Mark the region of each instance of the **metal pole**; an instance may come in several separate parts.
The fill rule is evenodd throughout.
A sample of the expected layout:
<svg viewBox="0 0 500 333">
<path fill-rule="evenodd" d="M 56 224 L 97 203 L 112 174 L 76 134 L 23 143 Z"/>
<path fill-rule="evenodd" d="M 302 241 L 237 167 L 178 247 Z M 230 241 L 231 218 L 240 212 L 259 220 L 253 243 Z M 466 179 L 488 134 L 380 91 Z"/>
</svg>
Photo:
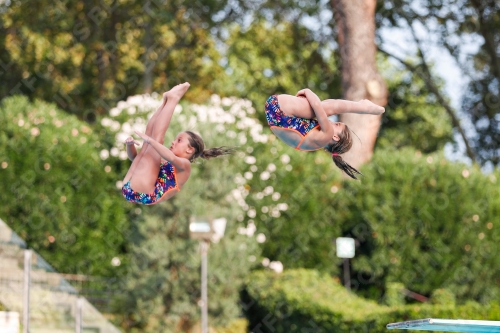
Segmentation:
<svg viewBox="0 0 500 333">
<path fill-rule="evenodd" d="M 203 239 L 201 242 L 201 290 L 202 310 L 202 314 L 201 318 L 202 322 L 202 333 L 208 333 L 208 306 L 207 283 L 207 275 L 208 271 L 207 254 L 208 250 L 209 242 Z"/>
<path fill-rule="evenodd" d="M 83 319 L 82 313 L 83 303 L 83 298 L 79 297 L 78 296 L 76 301 L 75 320 L 75 333 L 82 333 Z"/>
<path fill-rule="evenodd" d="M 351 289 L 350 277 L 349 258 L 344 258 L 343 265 L 344 263 L 344 281 L 345 287 L 348 291 L 349 290 Z"/>
<path fill-rule="evenodd" d="M 29 310 L 30 302 L 30 284 L 31 262 L 32 254 L 31 250 L 24 250 L 24 269 L 23 302 L 23 333 L 29 333 L 29 322 L 30 308 Z"/>
</svg>

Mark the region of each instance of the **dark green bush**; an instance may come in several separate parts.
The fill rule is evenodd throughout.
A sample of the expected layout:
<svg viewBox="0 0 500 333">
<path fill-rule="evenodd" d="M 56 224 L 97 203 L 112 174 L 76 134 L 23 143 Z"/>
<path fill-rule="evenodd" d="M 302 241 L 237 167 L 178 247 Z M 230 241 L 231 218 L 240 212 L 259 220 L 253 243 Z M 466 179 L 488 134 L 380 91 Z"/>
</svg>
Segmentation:
<svg viewBox="0 0 500 333">
<path fill-rule="evenodd" d="M 433 291 L 431 295 L 430 301 L 432 304 L 451 305 L 455 305 L 456 303 L 456 298 L 454 294 L 449 290 L 445 288 L 441 288 Z"/>
<path fill-rule="evenodd" d="M 404 290 L 404 285 L 401 283 L 393 282 L 387 284 L 385 293 L 384 298 L 384 304 L 391 306 L 397 305 L 401 305 L 405 304 L 405 296 L 402 292 L 403 288 Z"/>
<path fill-rule="evenodd" d="M 331 205 L 338 206 L 336 222 L 342 224 L 343 235 L 355 238 L 360 244 L 352 261 L 353 288 L 368 297 L 378 300 L 383 296 L 388 281 L 402 282 L 407 289 L 428 296 L 434 289 L 447 288 L 461 301 L 474 300 L 486 303 L 497 299 L 500 294 L 497 281 L 500 277 L 500 257 L 496 255 L 500 238 L 500 189 L 497 183 L 500 177 L 498 171 L 485 176 L 478 168 L 448 161 L 440 154 L 424 155 L 417 151 L 404 149 L 396 152 L 377 151 L 371 163 L 362 168 L 364 176 L 360 182 L 343 182 L 343 187 Z"/>
<path fill-rule="evenodd" d="M 500 306 L 496 304 L 484 305 L 472 302 L 459 306 L 452 306 L 426 304 L 391 306 L 379 305 L 373 301 L 361 298 L 348 291 L 333 278 L 313 270 L 298 269 L 285 271 L 281 274 L 259 271 L 252 273 L 248 278 L 247 286 L 242 295 L 243 306 L 246 316 L 249 321 L 249 332 L 277 333 L 312 332 L 349 332 L 358 331 L 374 333 L 387 332 L 386 327 L 388 323 L 417 319 L 430 318 L 493 320 L 500 320 Z"/>
<path fill-rule="evenodd" d="M 115 184 L 118 176 L 114 172 L 99 156 L 101 144 L 97 136 L 87 124 L 57 109 L 54 105 L 41 102 L 30 103 L 26 97 L 15 96 L 2 100 L 0 107 L 0 180 L 3 188 L 0 194 L 1 201 L 0 216 L 17 233 L 27 241 L 28 246 L 36 250 L 60 272 L 112 276 L 117 275 L 124 266 L 116 267 L 111 265 L 112 258 L 119 257 L 124 263 L 124 254 L 129 226 L 123 199 Z"/>
</svg>

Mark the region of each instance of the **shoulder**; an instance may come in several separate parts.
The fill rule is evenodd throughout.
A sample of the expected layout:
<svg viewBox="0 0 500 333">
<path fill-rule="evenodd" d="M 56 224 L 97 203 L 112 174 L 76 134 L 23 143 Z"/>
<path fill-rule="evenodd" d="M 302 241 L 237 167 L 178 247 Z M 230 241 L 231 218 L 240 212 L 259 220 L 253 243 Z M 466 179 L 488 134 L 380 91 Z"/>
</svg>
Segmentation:
<svg viewBox="0 0 500 333">
<path fill-rule="evenodd" d="M 185 171 L 189 172 L 191 169 L 191 163 L 188 159 L 181 157 L 177 157 L 177 156 L 171 161 L 167 163 L 169 163 L 174 166 L 177 171 L 181 172 L 185 172 Z"/>
<path fill-rule="evenodd" d="M 320 128 L 315 128 L 318 130 L 311 131 L 310 136 L 311 142 L 315 142 L 313 143 L 320 149 L 328 145 L 332 140 L 332 136 L 330 133 L 322 131 L 321 130 Z"/>
</svg>

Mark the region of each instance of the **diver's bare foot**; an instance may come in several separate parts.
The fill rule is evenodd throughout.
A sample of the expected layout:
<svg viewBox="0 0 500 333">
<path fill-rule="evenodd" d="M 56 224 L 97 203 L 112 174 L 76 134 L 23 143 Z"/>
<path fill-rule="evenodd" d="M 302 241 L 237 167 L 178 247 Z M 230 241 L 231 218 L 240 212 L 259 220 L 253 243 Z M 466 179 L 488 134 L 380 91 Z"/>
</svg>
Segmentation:
<svg viewBox="0 0 500 333">
<path fill-rule="evenodd" d="M 182 97 L 186 92 L 190 86 L 191 85 L 187 82 L 183 83 L 175 86 L 171 89 L 163 94 L 163 98 L 166 100 L 169 99 L 173 99 L 180 100 Z"/>
<path fill-rule="evenodd" d="M 365 99 L 364 99 L 357 102 L 363 105 L 363 111 L 368 114 L 379 115 L 383 114 L 385 112 L 385 108 L 375 104 L 369 100 Z"/>
</svg>

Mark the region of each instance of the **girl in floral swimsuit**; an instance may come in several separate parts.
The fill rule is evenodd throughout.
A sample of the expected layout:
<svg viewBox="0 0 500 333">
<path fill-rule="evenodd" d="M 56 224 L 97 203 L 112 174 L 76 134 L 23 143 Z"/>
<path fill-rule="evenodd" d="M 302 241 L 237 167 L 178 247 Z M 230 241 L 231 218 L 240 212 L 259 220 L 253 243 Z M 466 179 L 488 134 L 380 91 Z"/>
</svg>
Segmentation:
<svg viewBox="0 0 500 333">
<path fill-rule="evenodd" d="M 200 136 L 190 131 L 179 133 L 168 149 L 163 145 L 164 137 L 169 125 L 173 113 L 176 106 L 189 87 L 187 82 L 176 86 L 163 95 L 163 103 L 148 122 L 145 134 L 136 132 L 145 141 L 139 154 L 134 145 L 140 144 L 130 137 L 126 139 L 128 157 L 133 161 L 123 181 L 122 193 L 127 201 L 140 204 L 151 205 L 170 198 L 179 192 L 190 176 L 191 168 L 191 162 L 198 157 L 206 159 L 230 153 L 231 149 L 224 147 L 205 149 L 203 140 Z"/>
<path fill-rule="evenodd" d="M 273 95 L 268 98 L 265 105 L 266 118 L 271 129 L 275 135 L 288 145 L 297 150 L 308 151 L 323 149 L 332 155 L 333 162 L 348 175 L 356 180 L 355 174 L 361 173 L 344 161 L 340 155 L 347 152 L 352 146 L 352 138 L 348 127 L 344 123 L 329 121 L 328 116 L 344 113 L 354 113 L 380 115 L 385 112 L 385 109 L 367 100 L 362 100 L 358 102 L 330 99 L 321 101 L 317 95 L 309 89 L 302 89 L 295 96 L 287 95 Z"/>
</svg>

